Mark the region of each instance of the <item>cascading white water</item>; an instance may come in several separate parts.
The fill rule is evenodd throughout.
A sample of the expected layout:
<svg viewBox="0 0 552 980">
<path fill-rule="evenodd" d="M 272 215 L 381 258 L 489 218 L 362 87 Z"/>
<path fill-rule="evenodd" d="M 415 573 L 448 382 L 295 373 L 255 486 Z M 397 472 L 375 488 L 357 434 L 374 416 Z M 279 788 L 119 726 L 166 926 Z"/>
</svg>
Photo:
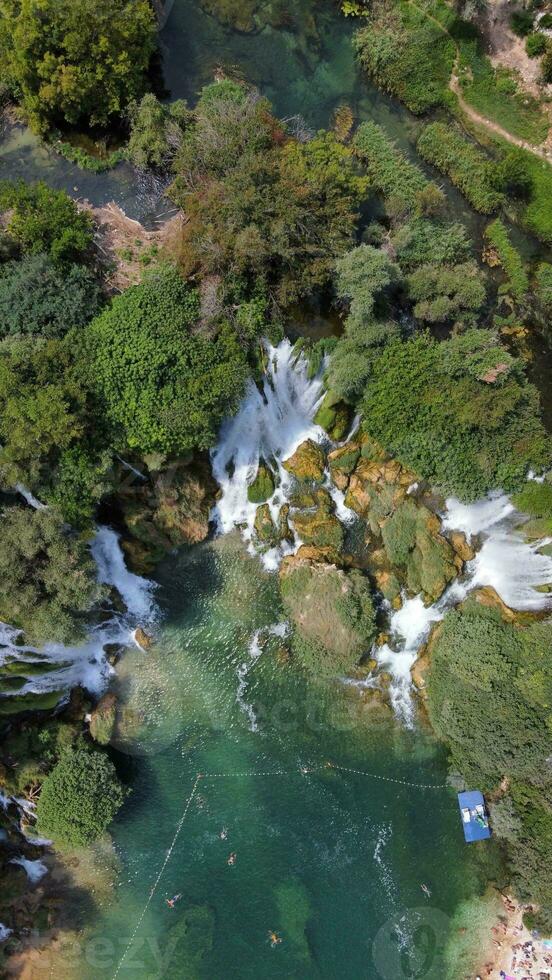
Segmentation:
<svg viewBox="0 0 552 980">
<path fill-rule="evenodd" d="M 38 694 L 59 690 L 69 690 L 79 684 L 97 696 L 105 688 L 112 670 L 105 656 L 104 649 L 108 644 L 130 644 L 135 626 L 148 624 L 155 618 L 156 607 L 153 595 L 154 583 L 131 573 L 126 569 L 117 534 L 108 527 L 99 527 L 90 548 L 98 569 L 98 581 L 116 587 L 128 608 L 124 614 L 114 612 L 109 620 L 91 629 L 87 639 L 81 644 L 69 646 L 59 643 L 48 643 L 39 649 L 20 642 L 21 631 L 0 622 L 0 664 L 17 662 L 21 664 L 21 675 L 27 678 L 25 684 L 16 691 L 17 695 Z M 25 664 L 31 662 L 33 666 L 43 663 L 46 669 L 44 673 L 25 673 Z"/>
<path fill-rule="evenodd" d="M 13 930 L 5 926 L 4 924 L 0 923 L 0 943 L 4 942 L 8 939 L 10 935 L 12 935 Z"/>
<path fill-rule="evenodd" d="M 471 590 L 490 585 L 510 608 L 520 610 L 543 611 L 551 604 L 552 592 L 535 590 L 552 584 L 552 557 L 539 552 L 550 539 L 529 543 L 517 529 L 522 518 L 506 494 L 495 493 L 473 504 L 464 504 L 452 497 L 446 500 L 447 509 L 443 516 L 443 530 L 461 530 L 471 542 L 476 536 L 481 538 L 482 544 L 474 559 L 467 564 L 463 579 L 452 583 L 436 603 L 428 607 L 424 606 L 421 595 L 405 600 L 401 609 L 391 614 L 389 629 L 393 640 L 375 651 L 379 663 L 391 673 L 393 679 L 390 689 L 390 698 L 395 711 L 408 727 L 413 723 L 411 668 L 434 623 L 440 621 L 448 610 L 463 600 Z"/>
<path fill-rule="evenodd" d="M 29 880 L 33 884 L 37 882 L 47 873 L 48 869 L 46 865 L 40 860 L 30 860 L 22 856 L 21 856 L 11 859 L 9 863 L 21 866 L 25 871 Z"/>
<path fill-rule="evenodd" d="M 309 380 L 306 358 L 295 355 L 290 341 L 284 340 L 276 347 L 266 344 L 268 363 L 261 390 L 250 381 L 245 397 L 237 414 L 223 424 L 217 446 L 212 454 L 213 473 L 221 488 L 222 493 L 213 514 L 220 532 L 226 533 L 239 525 L 252 553 L 255 549 L 252 543 L 256 506 L 248 501 L 247 487 L 255 478 L 261 457 L 273 469 L 280 482 L 268 502 L 273 520 L 277 521 L 280 507 L 285 501 L 292 481 L 290 475 L 281 465 L 306 438 L 320 441 L 326 437 L 324 431 L 312 421 L 324 393 L 320 376 Z M 262 559 L 266 568 L 273 569 L 277 567 L 282 556 L 295 550 L 298 540 L 292 545 L 286 543 L 263 554 Z"/>
</svg>

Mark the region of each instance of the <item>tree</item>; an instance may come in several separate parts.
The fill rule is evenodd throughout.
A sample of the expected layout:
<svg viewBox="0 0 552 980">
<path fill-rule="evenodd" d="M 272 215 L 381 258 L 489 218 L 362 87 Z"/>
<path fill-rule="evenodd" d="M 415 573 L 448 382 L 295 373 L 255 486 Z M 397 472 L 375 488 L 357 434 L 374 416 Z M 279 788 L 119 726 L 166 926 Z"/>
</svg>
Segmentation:
<svg viewBox="0 0 552 980">
<path fill-rule="evenodd" d="M 102 836 L 123 803 L 126 793 L 120 782 L 112 762 L 103 752 L 87 748 L 82 741 L 74 747 L 65 751 L 56 765 L 43 782 L 37 808 L 37 819 L 40 832 L 51 835 L 56 845 L 87 846 Z"/>
<path fill-rule="evenodd" d="M 65 192 L 51 189 L 43 181 L 27 185 L 23 180 L 16 183 L 2 182 L 0 186 L 0 209 L 9 209 L 11 213 L 8 222 L 8 232 L 16 241 L 24 253 L 30 255 L 47 254 L 54 263 L 60 265 L 83 262 L 90 255 L 93 239 L 93 223 L 91 215 L 79 209 Z"/>
<path fill-rule="evenodd" d="M 121 117 L 130 101 L 141 97 L 147 85 L 147 73 L 156 45 L 156 27 L 153 6 L 146 0 L 74 0 L 70 3 L 60 3 L 56 0 L 0 0 L 0 69 L 12 91 L 19 99 L 31 126 L 42 134 L 59 125 L 106 127 Z"/>
<path fill-rule="evenodd" d="M 23 630 L 27 643 L 42 644 L 48 641 L 72 642 L 84 635 L 87 617 L 94 605 L 104 594 L 96 579 L 96 568 L 85 543 L 75 535 L 70 533 L 55 514 L 48 510 L 34 510 L 27 507 L 12 506 L 3 508 L 0 518 L 0 615 L 2 619 Z"/>
<path fill-rule="evenodd" d="M 252 292 L 267 284 L 271 298 L 285 306 L 329 283 L 335 261 L 352 242 L 357 207 L 367 187 L 367 179 L 356 174 L 352 150 L 338 141 L 334 133 L 321 133 L 304 143 L 290 137 L 283 124 L 272 115 L 270 104 L 252 89 L 227 81 L 204 89 L 175 160 L 176 177 L 170 196 L 186 210 L 187 220 L 183 230 L 181 262 L 185 275 L 196 271 L 223 276 L 228 289 L 243 280 Z"/>
<path fill-rule="evenodd" d="M 518 489 L 525 482 L 527 470 L 548 468 L 552 456 L 550 440 L 540 420 L 538 392 L 526 380 L 521 363 L 510 356 L 489 330 L 471 330 L 440 342 L 423 333 L 404 342 L 389 344 L 372 363 L 370 378 L 361 405 L 364 417 L 369 420 L 370 434 L 403 463 L 442 490 L 471 501 L 497 487 L 510 491 Z"/>
<path fill-rule="evenodd" d="M 162 104 L 153 93 L 146 93 L 138 104 L 135 100 L 130 104 L 128 112 L 131 128 L 127 151 L 130 159 L 135 166 L 141 168 L 153 168 L 166 171 L 180 146 L 184 131 L 192 116 L 184 101 L 180 100 L 167 104 Z"/>
<path fill-rule="evenodd" d="M 0 338 L 7 335 L 30 334 L 50 338 L 63 336 L 71 327 L 82 327 L 99 311 L 101 296 L 98 284 L 92 272 L 82 266 L 73 264 L 61 271 L 47 255 L 28 255 L 18 262 L 12 261 L 0 267 Z"/>
<path fill-rule="evenodd" d="M 414 315 L 419 319 L 429 323 L 444 322 L 454 320 L 461 323 L 474 323 L 474 315 L 481 307 L 485 298 L 485 289 L 482 276 L 475 262 L 471 261 L 451 266 L 432 264 L 422 265 L 407 277 L 408 294 L 414 302 Z"/>
<path fill-rule="evenodd" d="M 245 357 L 235 334 L 228 324 L 222 323 L 215 335 L 206 336 L 197 327 L 199 308 L 197 292 L 189 287 L 172 266 L 156 268 L 142 283 L 127 290 L 87 327 L 85 368 L 90 386 L 94 389 L 113 428 L 113 438 L 121 444 L 141 452 L 181 453 L 194 448 L 207 449 L 215 443 L 219 425 L 224 417 L 235 409 L 243 393 L 248 372 Z"/>
<path fill-rule="evenodd" d="M 337 290 L 339 297 L 350 299 L 349 315 L 346 323 L 351 326 L 359 326 L 373 318 L 376 301 L 389 287 L 398 283 L 400 279 L 400 271 L 397 265 L 391 261 L 384 251 L 368 245 L 360 245 L 343 256 L 336 265 L 337 277 Z"/>
</svg>

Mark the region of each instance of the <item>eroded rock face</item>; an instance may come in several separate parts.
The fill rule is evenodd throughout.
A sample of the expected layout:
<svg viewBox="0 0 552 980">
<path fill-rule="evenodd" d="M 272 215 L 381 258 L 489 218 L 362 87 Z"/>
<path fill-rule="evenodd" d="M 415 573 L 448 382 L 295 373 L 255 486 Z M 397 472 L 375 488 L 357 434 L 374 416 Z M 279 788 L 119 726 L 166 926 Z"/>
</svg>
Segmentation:
<svg viewBox="0 0 552 980">
<path fill-rule="evenodd" d="M 348 487 L 351 474 L 354 470 L 360 458 L 360 443 L 353 441 L 330 452 L 328 456 L 328 464 L 332 481 L 341 491 L 345 491 Z"/>
<path fill-rule="evenodd" d="M 334 565 L 324 564 L 299 555 L 284 558 L 280 570 L 280 584 L 285 610 L 294 626 L 292 645 L 293 654 L 305 669 L 318 676 L 337 676 L 354 668 L 363 654 L 369 651 L 376 632 L 374 611 L 369 580 L 359 570 L 343 571 Z"/>
<path fill-rule="evenodd" d="M 307 481 L 322 482 L 324 477 L 325 461 L 325 455 L 320 445 L 308 438 L 299 446 L 293 455 L 283 462 L 283 467 L 295 477 L 298 481 Z"/>
<path fill-rule="evenodd" d="M 190 462 L 179 460 L 151 475 L 147 481 L 134 483 L 127 489 L 119 492 L 118 499 L 127 533 L 123 537 L 122 544 L 131 568 L 141 574 L 148 574 L 168 551 L 180 545 L 199 543 L 207 537 L 209 529 L 209 515 L 215 500 L 217 485 L 212 476 L 208 459 L 204 457 L 199 457 Z"/>
</svg>

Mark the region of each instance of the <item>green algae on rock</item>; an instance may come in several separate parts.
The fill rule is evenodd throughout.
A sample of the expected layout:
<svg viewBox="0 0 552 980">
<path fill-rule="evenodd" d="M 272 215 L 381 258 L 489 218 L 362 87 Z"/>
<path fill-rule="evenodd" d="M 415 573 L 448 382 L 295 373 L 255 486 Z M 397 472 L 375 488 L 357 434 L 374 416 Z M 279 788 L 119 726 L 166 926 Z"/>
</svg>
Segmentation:
<svg viewBox="0 0 552 980">
<path fill-rule="evenodd" d="M 280 570 L 280 585 L 284 607 L 293 624 L 292 650 L 299 663 L 308 671 L 319 676 L 331 677 L 353 670 L 362 656 L 369 651 L 376 634 L 375 615 L 369 580 L 358 570 L 344 571 L 334 566 L 306 559 L 299 556 L 290 556 L 283 560 Z"/>
<path fill-rule="evenodd" d="M 247 487 L 247 495 L 250 503 L 260 504 L 268 500 L 275 491 L 276 483 L 274 475 L 267 465 L 261 460 L 255 477 L 252 483 Z"/>
<path fill-rule="evenodd" d="M 325 463 L 325 456 L 321 446 L 311 439 L 306 439 L 289 458 L 283 462 L 282 466 L 297 479 L 301 481 L 323 482 Z"/>
<path fill-rule="evenodd" d="M 314 418 L 314 422 L 322 427 L 333 441 L 340 441 L 345 437 L 350 428 L 352 421 L 352 411 L 350 406 L 340 399 L 338 395 L 330 390 L 326 394 Z"/>
<path fill-rule="evenodd" d="M 325 490 L 321 489 L 313 493 L 314 509 L 310 508 L 293 512 L 292 519 L 295 529 L 301 540 L 306 544 L 313 545 L 320 548 L 330 548 L 337 552 L 341 551 L 343 544 L 343 528 L 340 522 L 333 512 L 333 503 L 329 493 Z"/>
</svg>

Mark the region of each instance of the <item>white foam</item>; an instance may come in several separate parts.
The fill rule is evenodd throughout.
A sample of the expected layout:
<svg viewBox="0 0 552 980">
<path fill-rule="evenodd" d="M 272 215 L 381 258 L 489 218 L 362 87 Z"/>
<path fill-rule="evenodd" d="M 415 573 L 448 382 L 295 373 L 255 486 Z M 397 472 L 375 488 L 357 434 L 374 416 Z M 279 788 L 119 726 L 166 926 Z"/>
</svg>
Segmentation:
<svg viewBox="0 0 552 980">
<path fill-rule="evenodd" d="M 46 865 L 41 860 L 30 860 L 22 856 L 14 858 L 8 863 L 19 865 L 24 869 L 31 883 L 36 883 L 47 873 L 48 869 Z"/>
<path fill-rule="evenodd" d="M 154 608 L 153 590 L 155 585 L 150 581 L 132 573 L 126 567 L 122 550 L 119 544 L 119 536 L 110 528 L 103 526 L 99 526 L 91 544 L 91 551 L 98 567 L 98 580 L 102 583 L 114 586 L 122 597 L 130 614 L 140 620 L 150 620 L 153 614 Z"/>
<path fill-rule="evenodd" d="M 0 923 L 0 942 L 5 942 L 13 932 L 13 930 Z"/>
</svg>

